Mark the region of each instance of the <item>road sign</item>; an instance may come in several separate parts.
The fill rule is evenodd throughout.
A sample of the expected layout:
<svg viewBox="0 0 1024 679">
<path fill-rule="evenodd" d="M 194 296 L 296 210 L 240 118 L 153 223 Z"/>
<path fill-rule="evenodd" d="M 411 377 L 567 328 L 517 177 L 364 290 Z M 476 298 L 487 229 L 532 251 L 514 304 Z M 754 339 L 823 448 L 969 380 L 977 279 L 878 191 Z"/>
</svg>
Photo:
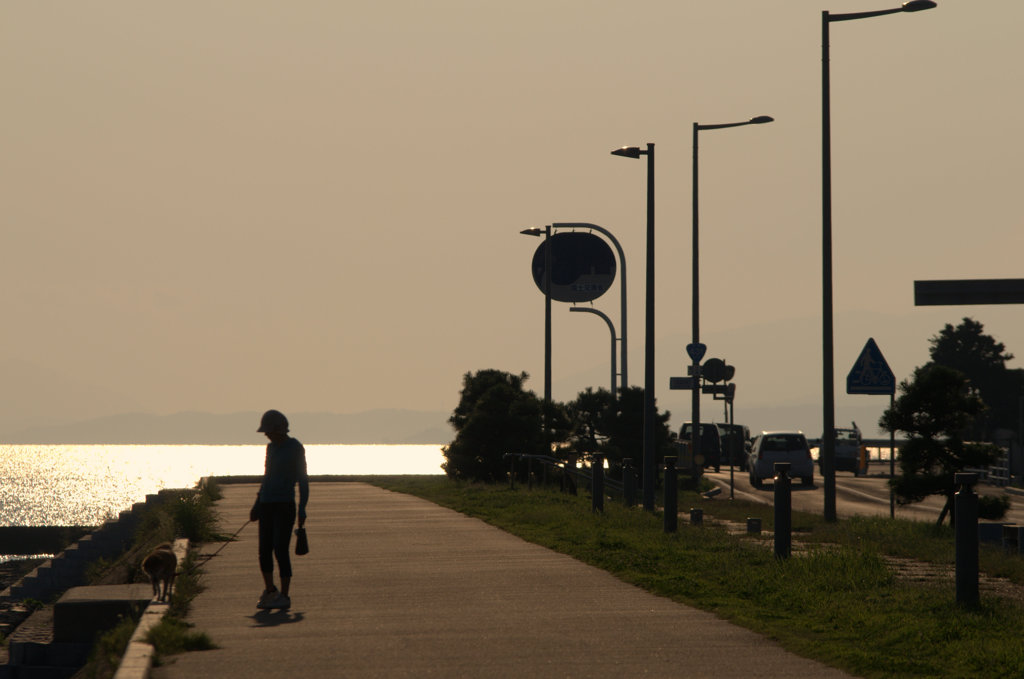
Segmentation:
<svg viewBox="0 0 1024 679">
<path fill-rule="evenodd" d="M 550 295 L 552 299 L 562 302 L 583 302 L 595 300 L 608 290 L 616 276 L 616 262 L 610 246 L 602 239 L 594 234 L 583 232 L 565 232 L 552 235 L 549 243 L 542 242 L 535 251 L 532 263 L 533 278 L 540 291 L 545 293 L 545 274 L 546 248 L 550 245 L 551 250 Z"/>
<path fill-rule="evenodd" d="M 724 361 L 718 358 L 711 358 L 704 363 L 703 372 L 704 377 L 710 382 L 715 383 L 723 381 L 727 379 L 727 367 Z"/>
<path fill-rule="evenodd" d="M 692 390 L 694 381 L 692 377 L 670 377 L 670 390 Z"/>
<path fill-rule="evenodd" d="M 896 384 L 894 376 L 873 338 L 869 338 L 861 353 L 847 377 L 847 394 L 894 395 Z"/>
<path fill-rule="evenodd" d="M 1024 304 L 1024 279 L 972 279 L 968 280 L 914 280 L 915 306 L 946 305 L 1013 304 Z"/>
<path fill-rule="evenodd" d="M 706 345 L 702 343 L 692 343 L 687 345 L 686 350 L 692 361 L 700 362 L 705 354 L 707 349 Z"/>
<path fill-rule="evenodd" d="M 731 401 L 734 398 L 736 386 L 733 382 L 728 384 L 724 384 L 704 385 L 702 388 L 702 393 L 707 394 L 712 394 L 718 396 L 723 396 L 725 400 Z M 716 399 L 720 401 L 724 399 Z"/>
</svg>

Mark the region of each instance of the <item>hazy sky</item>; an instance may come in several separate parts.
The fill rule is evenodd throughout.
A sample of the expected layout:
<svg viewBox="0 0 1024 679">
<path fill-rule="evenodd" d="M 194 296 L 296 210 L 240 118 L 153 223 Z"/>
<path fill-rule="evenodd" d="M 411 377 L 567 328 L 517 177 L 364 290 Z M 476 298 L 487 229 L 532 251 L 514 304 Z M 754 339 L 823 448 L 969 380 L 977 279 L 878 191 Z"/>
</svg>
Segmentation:
<svg viewBox="0 0 1024 679">
<path fill-rule="evenodd" d="M 0 81 L 4 97 L 0 160 L 4 329 L 0 347 L 0 425 L 72 420 L 116 412 L 286 410 L 351 412 L 380 407 L 451 411 L 466 372 L 489 368 L 529 372 L 531 389 L 543 391 L 543 297 L 531 281 L 530 260 L 539 242 L 518 231 L 559 221 L 592 221 L 615 233 L 627 253 L 630 382 L 643 384 L 645 162 L 608 155 L 616 146 L 657 143 L 657 399 L 677 423 L 688 418 L 689 395 L 667 390 L 669 376 L 684 374 L 690 336 L 691 126 L 772 115 L 774 124 L 700 133 L 701 333 L 709 353 L 736 365 L 737 415 L 821 399 L 821 10 L 852 12 L 890 5 L 848 0 L 606 2 L 597 0 L 387 2 L 233 0 L 212 2 L 5 3 L 0 9 Z M 1021 276 L 1024 134 L 1020 130 L 1023 4 L 1020 0 L 942 0 L 936 10 L 831 25 L 837 423 L 867 404 L 882 412 L 886 397 L 845 396 L 845 377 L 868 337 L 874 337 L 900 380 L 927 360 L 928 337 L 968 314 L 1024 361 L 1024 307 L 913 307 L 914 279 Z M 561 400 L 609 381 L 609 333 L 601 320 L 554 305 L 554 397 Z M 594 305 L 619 322 L 618 286 Z M 754 423 L 820 432 L 820 421 Z"/>
</svg>

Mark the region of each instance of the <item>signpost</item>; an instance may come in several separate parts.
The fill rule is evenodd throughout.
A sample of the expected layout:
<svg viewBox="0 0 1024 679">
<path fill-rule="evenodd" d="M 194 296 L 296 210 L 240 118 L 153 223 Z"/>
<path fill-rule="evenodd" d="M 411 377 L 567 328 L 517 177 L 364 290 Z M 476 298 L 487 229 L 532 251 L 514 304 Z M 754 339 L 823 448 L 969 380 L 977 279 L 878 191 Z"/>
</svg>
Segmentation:
<svg viewBox="0 0 1024 679">
<path fill-rule="evenodd" d="M 733 420 L 732 407 L 737 385 L 728 382 L 734 377 L 735 368 L 718 358 L 710 358 L 701 366 L 699 362 L 705 354 L 707 347 L 702 343 L 691 343 L 685 348 L 692 361 L 696 362 L 698 375 L 693 375 L 693 365 L 687 366 L 691 375 L 686 377 L 670 377 L 670 390 L 684 390 L 713 395 L 714 400 L 724 400 L 726 404 L 726 418 L 732 431 Z M 694 460 L 698 453 L 696 449 L 700 444 L 698 428 L 700 424 L 691 422 L 693 433 L 690 451 Z M 734 496 L 734 467 L 730 458 L 730 499 Z M 681 454 L 679 460 L 685 460 L 689 456 Z"/>
<path fill-rule="evenodd" d="M 890 395 L 890 409 L 894 408 L 894 400 L 896 381 L 893 373 L 873 338 L 869 338 L 847 377 L 847 394 Z M 895 477 L 895 431 L 890 431 L 890 479 Z M 890 517 L 895 518 L 895 495 L 890 486 Z"/>
</svg>

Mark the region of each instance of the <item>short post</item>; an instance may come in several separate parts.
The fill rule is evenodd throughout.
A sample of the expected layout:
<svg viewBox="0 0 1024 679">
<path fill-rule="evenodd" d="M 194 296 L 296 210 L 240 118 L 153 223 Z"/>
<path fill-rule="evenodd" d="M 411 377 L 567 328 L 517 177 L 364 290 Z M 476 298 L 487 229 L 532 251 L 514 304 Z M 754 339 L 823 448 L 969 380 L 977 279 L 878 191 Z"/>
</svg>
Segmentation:
<svg viewBox="0 0 1024 679">
<path fill-rule="evenodd" d="M 775 556 L 779 558 L 789 558 L 791 551 L 791 537 L 792 527 L 791 510 L 792 506 L 791 489 L 791 480 L 789 476 L 790 463 L 775 463 L 774 494 L 774 516 L 775 532 L 774 536 Z"/>
<path fill-rule="evenodd" d="M 664 459 L 664 471 L 665 475 L 664 484 L 664 499 L 663 503 L 664 511 L 664 532 L 669 533 L 673 533 L 677 531 L 678 516 L 678 489 L 677 480 L 676 457 L 667 455 Z"/>
<path fill-rule="evenodd" d="M 509 473 L 509 477 L 510 489 L 515 490 L 515 455 L 509 455 L 510 467 Z"/>
<path fill-rule="evenodd" d="M 592 511 L 597 512 L 603 512 L 604 486 L 604 455 L 595 452 L 592 456 Z"/>
<path fill-rule="evenodd" d="M 533 458 L 528 456 L 527 461 L 527 476 L 528 490 L 532 490 L 533 486 Z"/>
<path fill-rule="evenodd" d="M 624 504 L 628 507 L 633 507 L 636 503 L 636 477 L 631 458 L 624 458 L 622 462 L 623 492 L 623 496 Z"/>
<path fill-rule="evenodd" d="M 568 493 L 573 495 L 577 495 L 577 489 L 575 477 L 576 463 L 576 455 L 570 455 L 565 463 L 563 467 L 563 473 L 561 481 L 561 486 L 562 492 Z"/>
<path fill-rule="evenodd" d="M 955 473 L 954 484 L 959 487 L 954 499 L 955 525 L 956 599 L 958 604 L 966 606 L 976 606 L 979 601 L 979 555 L 978 532 L 978 497 L 973 491 L 973 486 L 978 482 L 978 475 L 974 473 Z"/>
<path fill-rule="evenodd" d="M 760 518 L 756 517 L 747 517 L 746 521 L 747 529 L 747 533 L 752 534 L 760 534 L 761 532 L 762 522 Z"/>
<path fill-rule="evenodd" d="M 703 526 L 703 510 L 699 508 L 690 508 L 690 519 L 691 525 L 699 526 Z"/>
</svg>

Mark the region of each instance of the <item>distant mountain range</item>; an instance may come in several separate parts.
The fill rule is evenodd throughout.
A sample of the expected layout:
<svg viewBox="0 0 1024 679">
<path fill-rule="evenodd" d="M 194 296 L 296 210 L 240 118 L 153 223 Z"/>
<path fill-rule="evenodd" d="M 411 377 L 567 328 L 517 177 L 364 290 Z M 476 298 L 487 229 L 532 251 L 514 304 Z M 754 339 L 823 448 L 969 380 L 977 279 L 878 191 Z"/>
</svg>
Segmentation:
<svg viewBox="0 0 1024 679">
<path fill-rule="evenodd" d="M 260 420 L 261 412 L 247 412 L 224 414 L 187 412 L 168 415 L 133 413 L 101 417 L 74 423 L 33 427 L 3 435 L 3 444 L 204 444 L 208 445 L 257 444 L 265 442 L 264 436 L 256 432 Z M 454 437 L 454 432 L 446 422 L 451 413 L 388 409 L 380 409 L 351 414 L 315 413 L 288 413 L 292 434 L 306 444 L 448 444 Z"/>
</svg>

